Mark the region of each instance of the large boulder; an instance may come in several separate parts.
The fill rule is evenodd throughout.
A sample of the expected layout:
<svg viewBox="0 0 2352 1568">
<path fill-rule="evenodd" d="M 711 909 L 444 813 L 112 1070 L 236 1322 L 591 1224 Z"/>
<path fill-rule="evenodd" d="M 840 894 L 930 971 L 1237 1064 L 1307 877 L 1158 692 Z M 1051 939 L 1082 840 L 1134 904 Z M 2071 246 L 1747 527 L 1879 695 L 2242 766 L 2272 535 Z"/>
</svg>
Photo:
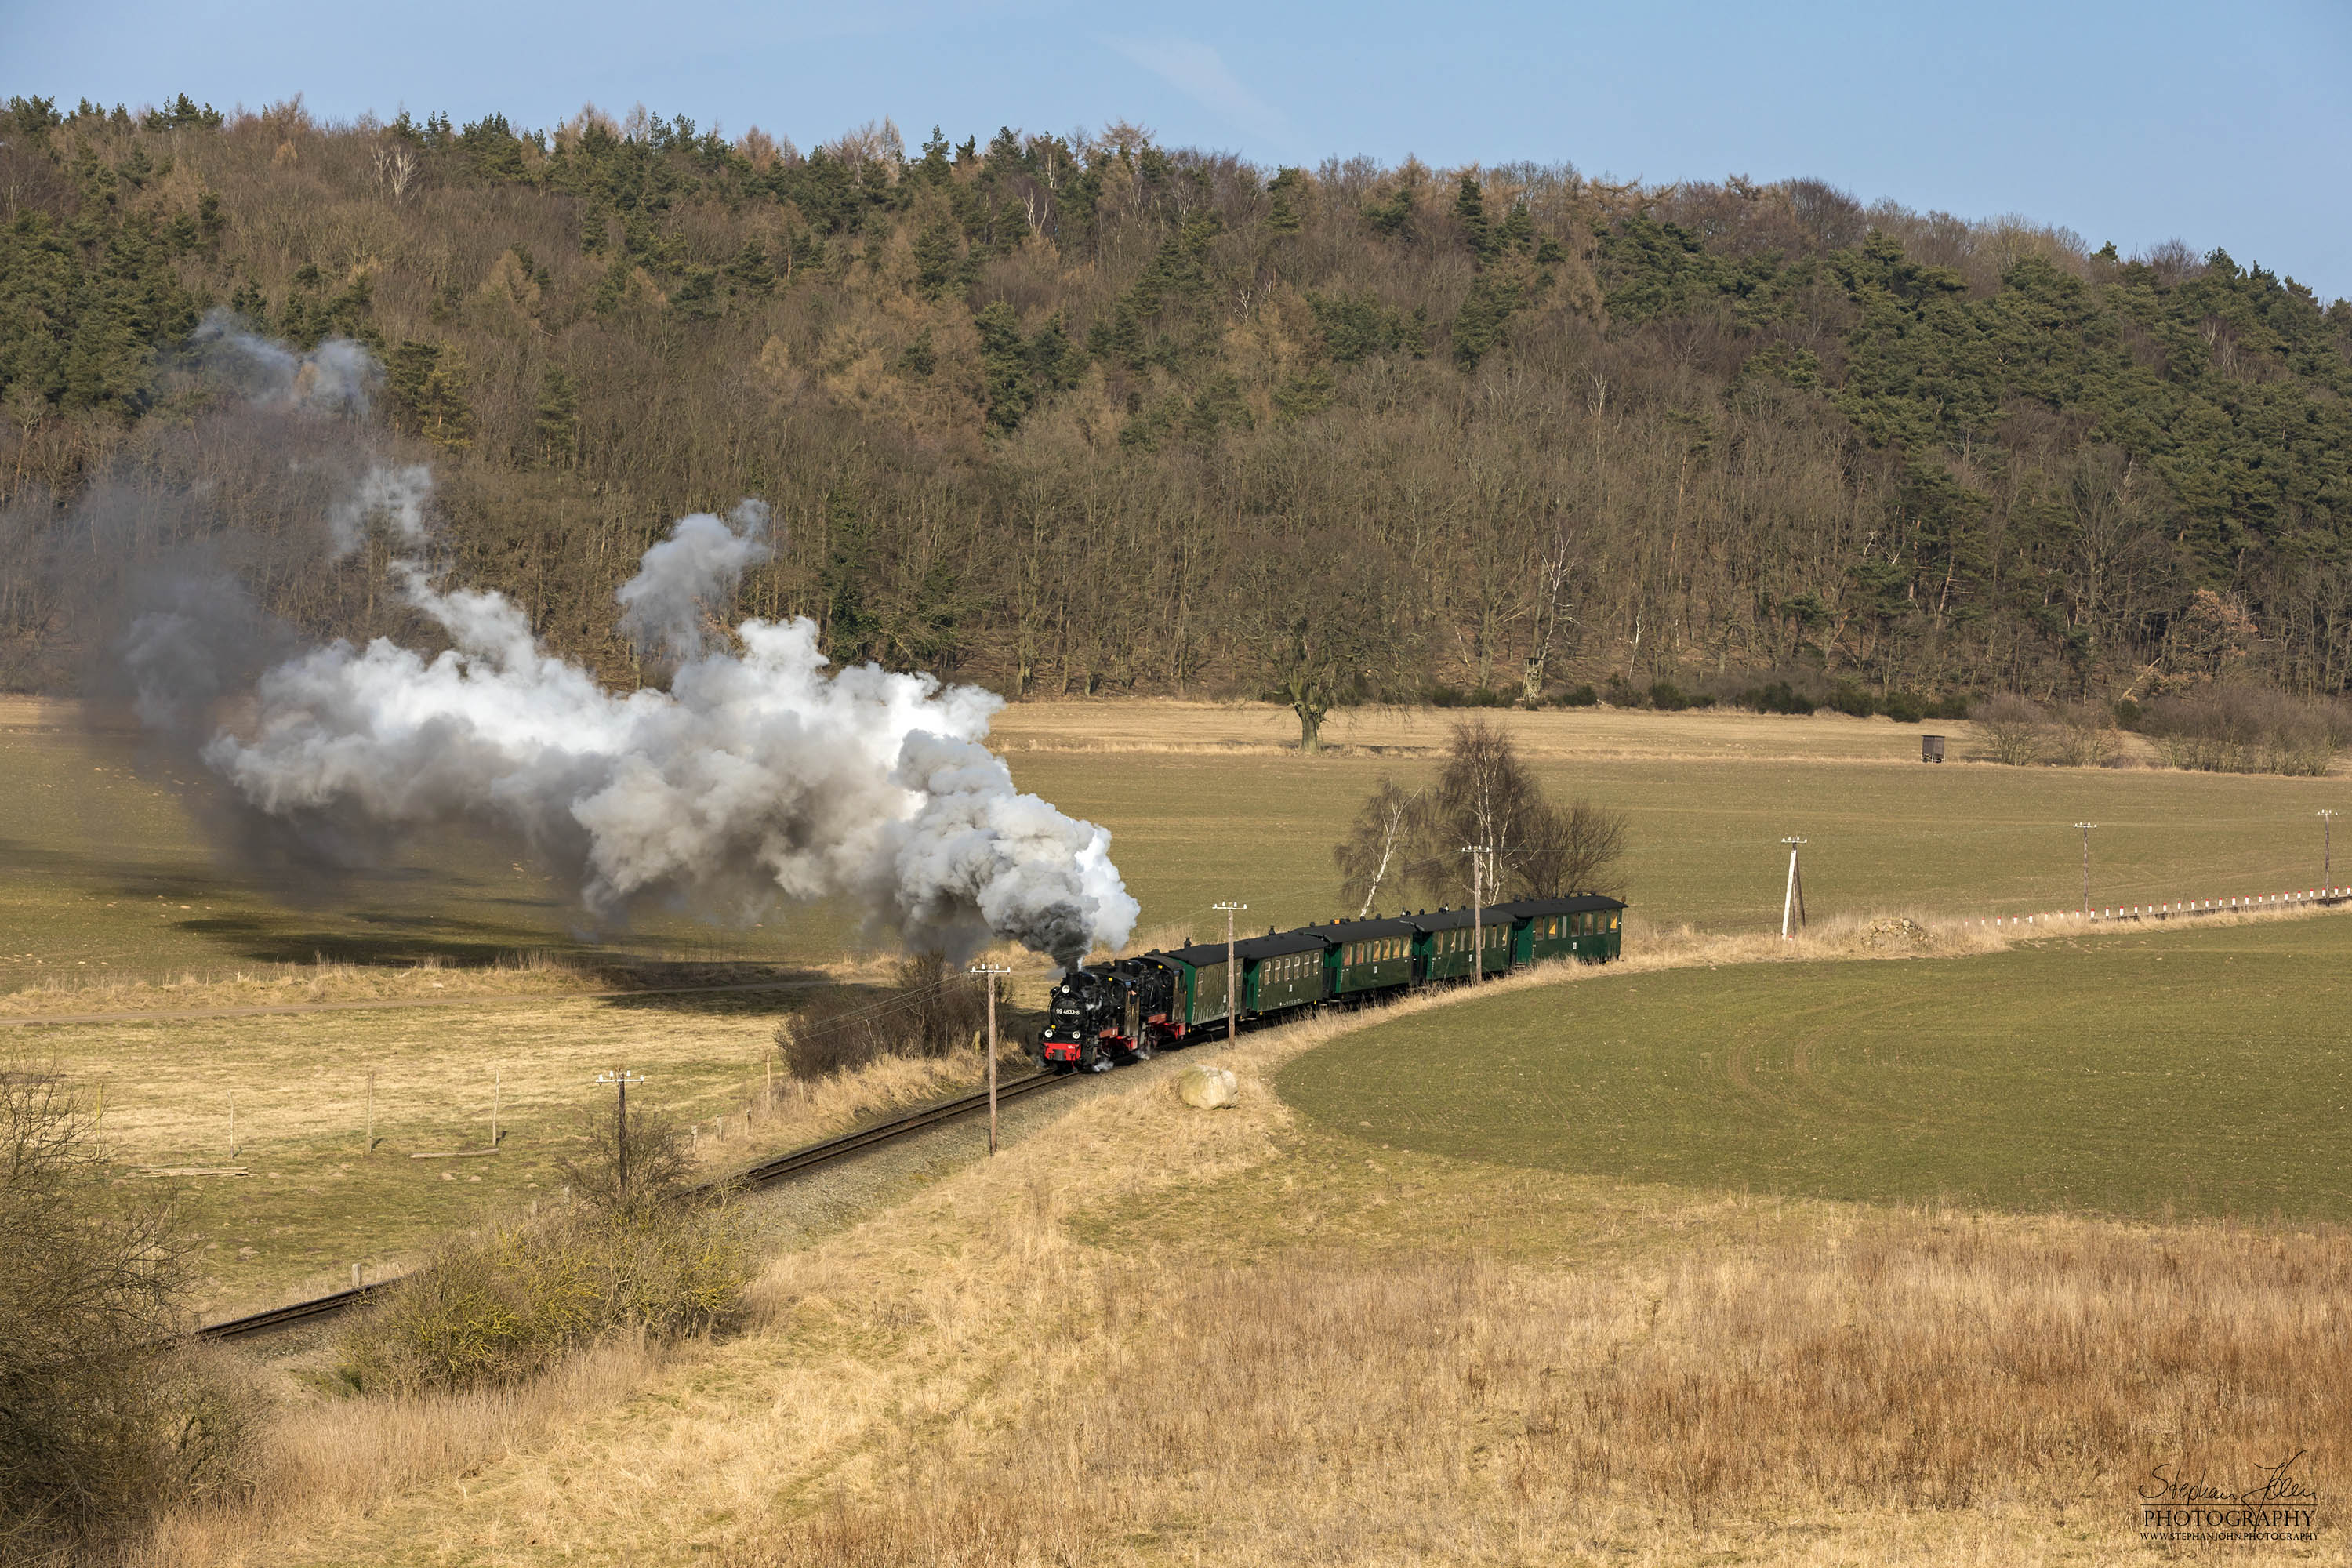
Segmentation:
<svg viewBox="0 0 2352 1568">
<path fill-rule="evenodd" d="M 1197 1065 L 1184 1068 L 1175 1079 L 1177 1092 L 1184 1103 L 1201 1109 L 1231 1108 L 1237 1100 L 1238 1081 L 1234 1074 L 1226 1069 Z"/>
</svg>

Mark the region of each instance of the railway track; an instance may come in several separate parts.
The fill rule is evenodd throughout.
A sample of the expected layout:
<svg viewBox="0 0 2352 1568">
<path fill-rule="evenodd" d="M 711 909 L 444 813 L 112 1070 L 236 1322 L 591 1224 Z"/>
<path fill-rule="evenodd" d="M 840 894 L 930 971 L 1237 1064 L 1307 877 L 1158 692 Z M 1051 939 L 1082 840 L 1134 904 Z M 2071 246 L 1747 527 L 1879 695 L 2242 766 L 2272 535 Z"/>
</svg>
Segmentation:
<svg viewBox="0 0 2352 1568">
<path fill-rule="evenodd" d="M 918 1109 L 898 1117 L 793 1151 L 719 1182 L 703 1184 L 688 1190 L 688 1196 L 708 1196 L 725 1187 L 760 1189 L 986 1110 L 989 1095 L 982 1089 Z M 296 1325 L 330 1318 L 365 1304 L 410 1276 L 394 1277 L 197 1329 L 198 1340 L 222 1342 L 255 1338 Z M 1043 1091 L 1076 1075 L 1041 1073 L 1000 1085 L 996 1095 L 1000 1105 Z"/>
</svg>

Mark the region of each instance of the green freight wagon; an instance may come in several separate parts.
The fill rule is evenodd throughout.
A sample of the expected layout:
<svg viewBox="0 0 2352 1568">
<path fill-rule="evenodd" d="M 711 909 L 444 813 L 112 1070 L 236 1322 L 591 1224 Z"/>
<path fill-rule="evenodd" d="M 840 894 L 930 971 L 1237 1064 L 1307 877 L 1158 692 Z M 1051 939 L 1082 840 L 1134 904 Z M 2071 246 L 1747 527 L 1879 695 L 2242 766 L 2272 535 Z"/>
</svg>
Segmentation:
<svg viewBox="0 0 2352 1568">
<path fill-rule="evenodd" d="M 1621 955 L 1623 902 L 1611 898 L 1590 894 L 1551 899 L 1522 900 L 1496 908 L 1496 913 L 1505 916 L 1510 924 L 1512 962 L 1516 964 L 1527 964 L 1556 958 L 1574 958 L 1591 963 L 1606 962 Z"/>
<path fill-rule="evenodd" d="M 1317 937 L 1328 945 L 1323 962 L 1327 996 L 1337 1000 L 1408 987 L 1419 981 L 1418 930 L 1410 920 L 1376 918 L 1302 928 L 1298 934 Z"/>
</svg>

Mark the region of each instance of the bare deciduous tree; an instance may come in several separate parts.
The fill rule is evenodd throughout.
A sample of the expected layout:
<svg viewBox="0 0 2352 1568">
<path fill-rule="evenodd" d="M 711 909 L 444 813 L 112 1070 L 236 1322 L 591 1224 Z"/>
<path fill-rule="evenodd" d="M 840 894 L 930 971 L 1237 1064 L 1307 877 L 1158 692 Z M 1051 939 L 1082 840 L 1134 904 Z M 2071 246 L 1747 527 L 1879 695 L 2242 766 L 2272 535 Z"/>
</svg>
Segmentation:
<svg viewBox="0 0 2352 1568">
<path fill-rule="evenodd" d="M 1265 679 L 1298 717 L 1302 752 L 1321 751 L 1320 728 L 1331 709 L 1376 692 L 1395 663 L 1409 620 L 1396 602 L 1410 591 L 1405 579 L 1373 542 L 1323 539 L 1302 530 L 1243 543 L 1238 626 Z"/>
<path fill-rule="evenodd" d="M 2051 720 L 2047 710 L 2024 697 L 2005 692 L 1977 705 L 1970 712 L 1993 759 L 2008 765 L 2027 765 L 2041 760 L 2050 744 Z"/>
<path fill-rule="evenodd" d="M 397 206 L 404 203 L 417 170 L 417 161 L 413 152 L 403 142 L 388 140 L 377 143 L 373 150 L 373 160 L 378 185 L 392 205 Z"/>
<path fill-rule="evenodd" d="M 1405 790 L 1384 775 L 1360 809 L 1347 838 L 1334 847 L 1334 857 L 1342 877 L 1342 899 L 1358 903 L 1357 919 L 1369 915 L 1383 886 L 1396 887 L 1406 881 L 1410 862 L 1416 854 L 1427 803 L 1420 794 Z"/>
<path fill-rule="evenodd" d="M 1412 885 L 1444 901 L 1467 900 L 1471 893 L 1471 867 L 1462 849 L 1474 846 L 1491 852 L 1484 891 L 1490 900 L 1554 897 L 1572 892 L 1614 890 L 1612 878 L 1625 848 L 1626 826 L 1622 815 L 1580 799 L 1560 807 L 1549 801 L 1507 735 L 1480 721 L 1455 726 L 1442 774 L 1426 794 L 1408 793 L 1386 777 L 1365 801 L 1347 838 L 1334 847 L 1346 897 L 1368 913 L 1381 886 Z"/>
</svg>

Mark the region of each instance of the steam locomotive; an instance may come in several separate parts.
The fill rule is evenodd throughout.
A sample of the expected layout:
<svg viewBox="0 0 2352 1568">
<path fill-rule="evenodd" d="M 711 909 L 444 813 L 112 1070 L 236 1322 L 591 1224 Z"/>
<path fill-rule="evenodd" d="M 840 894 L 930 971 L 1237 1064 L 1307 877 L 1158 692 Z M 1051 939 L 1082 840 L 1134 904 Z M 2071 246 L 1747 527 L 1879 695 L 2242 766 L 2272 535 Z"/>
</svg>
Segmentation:
<svg viewBox="0 0 2352 1568">
<path fill-rule="evenodd" d="M 1603 963 L 1621 955 L 1623 902 L 1596 894 L 1485 906 L 1406 912 L 1394 917 L 1341 921 L 1241 939 L 1230 950 L 1237 973 L 1228 975 L 1228 948 L 1223 942 L 1194 943 L 1074 969 L 1055 986 L 1034 1051 L 1048 1070 L 1101 1072 L 1208 1037 L 1223 1036 L 1230 985 L 1236 1024 L 1283 1019 L 1320 1006 L 1388 1000 L 1432 984 L 1455 984 L 1557 959 Z"/>
</svg>

